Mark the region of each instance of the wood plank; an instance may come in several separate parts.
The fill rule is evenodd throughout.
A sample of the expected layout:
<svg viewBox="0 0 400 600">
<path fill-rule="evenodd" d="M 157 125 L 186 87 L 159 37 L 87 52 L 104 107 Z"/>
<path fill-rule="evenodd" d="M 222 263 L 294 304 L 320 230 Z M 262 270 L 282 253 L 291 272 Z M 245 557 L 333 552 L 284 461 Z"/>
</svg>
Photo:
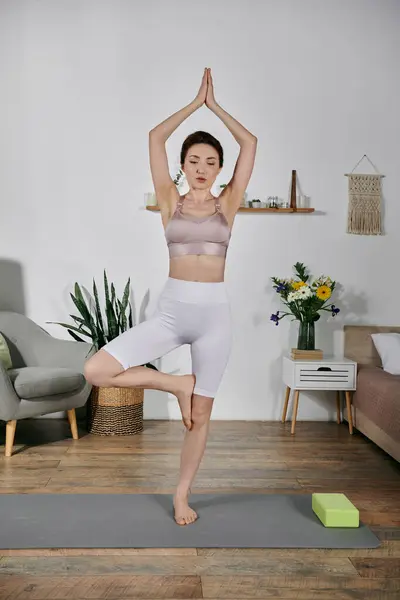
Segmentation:
<svg viewBox="0 0 400 600">
<path fill-rule="evenodd" d="M 17 577 L 3 576 L 0 580 L 0 600 L 131 600 L 140 598 L 166 600 L 179 599 L 192 599 L 203 598 L 200 577 L 196 576 L 172 576 L 168 577 L 158 576 L 99 576 L 63 577 L 65 576 L 36 577 L 21 575 Z"/>
<path fill-rule="evenodd" d="M 357 557 L 363 558 L 374 557 L 383 557 L 400 558 L 400 539 L 398 540 L 382 540 L 380 548 L 340 549 L 328 549 L 264 548 L 147 548 L 56 548 L 43 549 L 39 548 L 19 549 L 0 549 L 0 558 L 4 556 L 117 556 L 125 555 L 132 556 L 140 555 L 151 556 L 165 555 L 184 556 L 188 555 L 199 556 L 207 556 L 243 555 L 249 558 L 258 555 L 284 559 L 292 557 L 310 558 L 327 556 L 332 557 L 346 557 L 350 558 Z"/>
<path fill-rule="evenodd" d="M 383 557 L 400 558 L 400 540 L 382 540 L 380 547 L 376 548 L 343 549 L 329 548 L 322 549 L 304 548 L 300 549 L 294 548 L 270 548 L 266 549 L 262 548 L 197 548 L 198 556 L 210 556 L 243 555 L 250 557 L 260 555 L 266 555 L 271 558 L 280 558 L 284 560 L 288 558 L 297 557 L 301 556 L 302 559 L 312 559 L 315 557 L 359 557 L 363 558 L 374 557 Z"/>
<path fill-rule="evenodd" d="M 382 593 L 391 594 L 391 600 L 395 600 L 400 591 L 400 580 L 391 579 L 366 579 L 359 577 L 344 577 L 332 575 L 326 576 L 318 577 L 309 576 L 301 577 L 281 577 L 273 576 L 269 577 L 233 576 L 202 576 L 202 589 L 204 599 L 214 598 L 231 600 L 239 598 L 265 599 L 270 598 L 299 599 L 309 600 L 313 598 L 324 600 L 328 598 L 342 600 L 346 598 L 353 600 L 357 598 L 364 600 L 388 598 L 388 594 L 382 597 Z"/>
<path fill-rule="evenodd" d="M 397 558 L 387 558 L 371 557 L 369 558 L 352 558 L 351 561 L 357 570 L 361 577 L 374 578 L 395 578 L 400 579 L 400 560 Z"/>
<path fill-rule="evenodd" d="M 119 574 L 128 573 L 134 575 L 158 575 L 168 576 L 176 574 L 183 575 L 205 575 L 226 576 L 237 572 L 243 575 L 266 575 L 320 576 L 329 574 L 337 576 L 357 576 L 357 570 L 347 557 L 335 557 L 315 555 L 304 559 L 299 554 L 283 560 L 279 557 L 270 557 L 268 553 L 251 555 L 241 554 L 232 555 L 190 556 L 160 555 L 155 562 L 154 556 L 107 556 L 2 556 L 0 563 L 2 575 L 35 575 L 39 576 L 65 574 L 69 576 L 81 574 L 92 575 Z"/>
<path fill-rule="evenodd" d="M 25 556 L 112 556 L 136 556 L 140 555 L 147 556 L 161 556 L 165 555 L 182 556 L 197 556 L 197 548 L 65 548 L 51 548 L 47 549 L 37 548 L 30 548 L 28 549 L 0 549 L 0 558 L 7 556 L 14 556 L 18 557 Z"/>
<path fill-rule="evenodd" d="M 141 598 L 156 600 L 189 599 L 202 598 L 210 600 L 238 600 L 279 598 L 285 600 L 369 600 L 399 600 L 400 580 L 371 579 L 339 577 L 303 578 L 273 577 L 207 577 L 183 576 L 163 577 L 155 576 L 105 575 L 107 576 L 58 577 L 60 576 L 33 578 L 29 576 L 13 577 L 4 577 L 0 579 L 0 596 L 2 600 L 130 600 Z"/>
</svg>

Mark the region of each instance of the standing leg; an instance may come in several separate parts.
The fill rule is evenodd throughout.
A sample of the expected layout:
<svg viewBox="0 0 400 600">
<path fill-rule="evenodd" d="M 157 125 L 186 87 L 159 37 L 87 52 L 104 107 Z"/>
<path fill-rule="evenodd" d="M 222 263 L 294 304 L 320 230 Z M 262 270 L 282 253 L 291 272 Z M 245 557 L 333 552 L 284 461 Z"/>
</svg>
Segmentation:
<svg viewBox="0 0 400 600">
<path fill-rule="evenodd" d="M 231 317 L 229 307 L 224 304 L 217 304 L 197 309 L 196 314 L 197 319 L 191 319 L 197 322 L 199 331 L 191 345 L 192 370 L 196 377 L 196 383 L 192 399 L 192 429 L 186 435 L 182 449 L 180 476 L 174 497 L 175 517 L 176 522 L 181 525 L 192 523 L 197 517 L 195 511 L 189 507 L 188 500 L 191 486 L 200 465 L 205 450 L 213 402 L 223 376 L 230 354 L 232 341 L 231 328 Z"/>
<path fill-rule="evenodd" d="M 298 409 L 299 395 L 299 390 L 295 390 L 294 397 L 294 406 L 292 420 L 291 430 L 291 434 L 294 434 L 297 416 Z"/>
<path fill-rule="evenodd" d="M 213 403 L 213 398 L 194 394 L 192 398 L 192 408 L 191 412 L 192 428 L 186 432 L 181 454 L 180 475 L 179 482 L 174 497 L 175 521 L 180 525 L 185 525 L 191 523 L 197 519 L 197 515 L 195 511 L 188 506 L 188 499 L 192 483 L 200 465 L 206 446 L 209 429 L 210 419 Z"/>
<path fill-rule="evenodd" d="M 285 399 L 282 417 L 282 423 L 284 423 L 286 419 L 287 412 L 289 399 L 291 390 L 292 389 L 288 386 L 287 385 Z"/>
<path fill-rule="evenodd" d="M 350 434 L 353 434 L 353 425 L 352 416 L 351 397 L 350 392 L 346 390 L 345 392 L 346 402 L 347 413 L 349 426 L 349 430 Z"/>
</svg>

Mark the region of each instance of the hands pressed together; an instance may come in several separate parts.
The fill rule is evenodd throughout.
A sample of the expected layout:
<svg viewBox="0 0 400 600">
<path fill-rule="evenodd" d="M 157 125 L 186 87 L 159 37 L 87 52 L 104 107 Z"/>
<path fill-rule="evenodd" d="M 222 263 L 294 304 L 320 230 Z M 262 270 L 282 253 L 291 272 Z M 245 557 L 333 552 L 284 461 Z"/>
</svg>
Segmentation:
<svg viewBox="0 0 400 600">
<path fill-rule="evenodd" d="M 200 107 L 205 103 L 208 108 L 213 109 L 217 104 L 215 100 L 214 93 L 213 82 L 210 68 L 205 68 L 200 88 L 198 93 L 195 99 L 196 104 Z"/>
</svg>

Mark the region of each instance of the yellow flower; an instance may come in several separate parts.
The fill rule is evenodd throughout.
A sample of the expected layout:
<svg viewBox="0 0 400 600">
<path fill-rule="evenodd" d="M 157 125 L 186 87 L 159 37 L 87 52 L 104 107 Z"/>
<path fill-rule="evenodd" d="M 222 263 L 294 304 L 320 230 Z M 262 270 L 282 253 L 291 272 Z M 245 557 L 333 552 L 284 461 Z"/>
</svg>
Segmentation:
<svg viewBox="0 0 400 600">
<path fill-rule="evenodd" d="M 321 285 L 323 286 L 319 286 L 316 291 L 316 296 L 321 300 L 325 300 L 330 298 L 331 294 L 331 288 L 326 285 Z"/>
<path fill-rule="evenodd" d="M 302 287 L 306 286 L 306 283 L 302 281 L 295 281 L 291 283 L 294 290 L 296 290 L 296 291 Z"/>
</svg>

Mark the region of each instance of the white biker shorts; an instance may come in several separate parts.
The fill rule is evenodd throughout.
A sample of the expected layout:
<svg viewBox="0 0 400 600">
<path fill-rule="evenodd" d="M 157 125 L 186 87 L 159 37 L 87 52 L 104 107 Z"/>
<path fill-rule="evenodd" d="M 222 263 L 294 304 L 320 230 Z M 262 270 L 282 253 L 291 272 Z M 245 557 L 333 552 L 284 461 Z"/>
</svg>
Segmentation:
<svg viewBox="0 0 400 600">
<path fill-rule="evenodd" d="M 181 345 L 189 344 L 191 350 L 192 372 L 196 377 L 195 394 L 214 398 L 216 394 L 229 359 L 232 343 L 232 327 L 231 310 L 225 282 L 199 282 L 180 280 L 169 277 L 159 297 L 156 309 L 150 318 L 126 331 L 102 348 L 119 361 L 124 369 L 145 364 L 163 356 Z"/>
</svg>

